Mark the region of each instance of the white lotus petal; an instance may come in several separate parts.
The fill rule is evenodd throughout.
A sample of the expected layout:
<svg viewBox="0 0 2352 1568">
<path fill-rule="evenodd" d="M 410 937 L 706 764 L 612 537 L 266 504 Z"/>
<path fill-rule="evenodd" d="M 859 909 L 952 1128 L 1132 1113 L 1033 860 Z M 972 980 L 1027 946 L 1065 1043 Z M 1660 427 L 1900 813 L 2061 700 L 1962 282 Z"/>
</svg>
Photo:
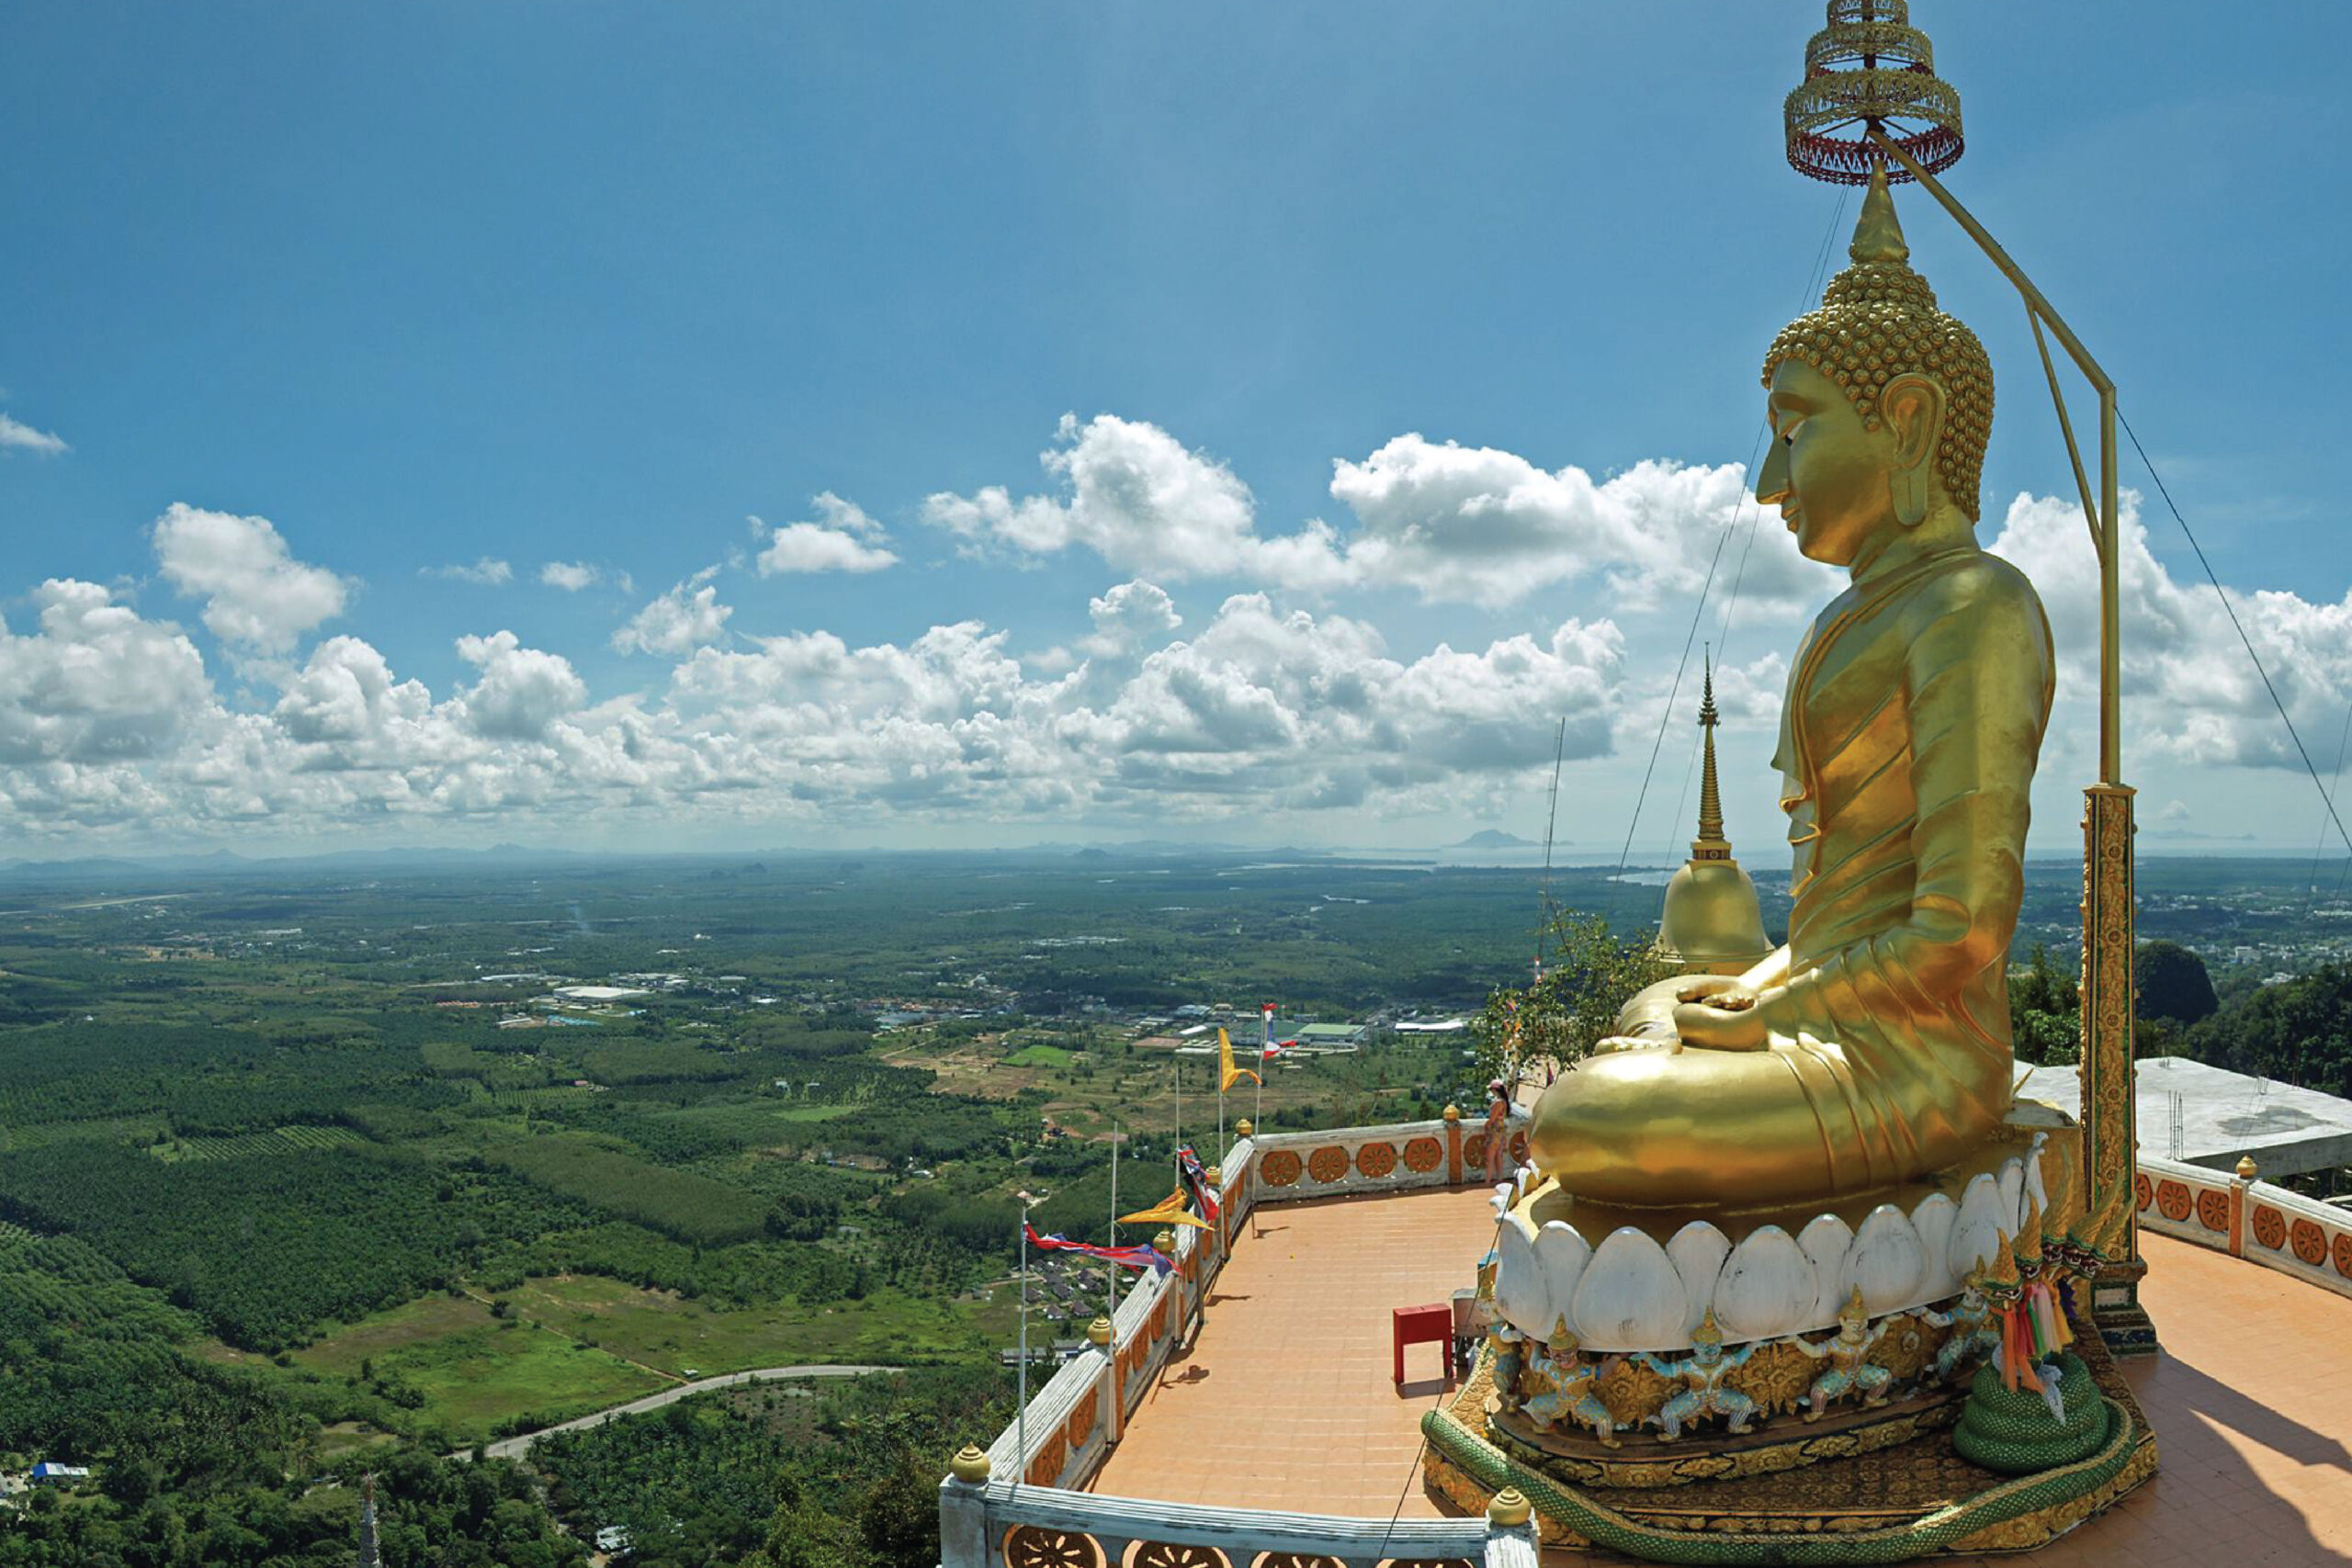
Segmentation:
<svg viewBox="0 0 2352 1568">
<path fill-rule="evenodd" d="M 1856 1235 L 1838 1279 L 1841 1299 L 1859 1285 L 1867 1308 L 1874 1316 L 1916 1303 L 1928 1269 L 1927 1253 L 1919 1235 L 1899 1207 L 1889 1202 L 1873 1208 Z"/>
<path fill-rule="evenodd" d="M 1573 1324 L 1586 1348 L 1603 1351 L 1674 1348 L 1685 1343 L 1681 1337 L 1686 1304 L 1680 1278 L 1661 1247 L 1637 1227 L 1623 1226 L 1606 1236 L 1585 1268 L 1574 1299 Z"/>
<path fill-rule="evenodd" d="M 1535 1237 L 1535 1254 L 1544 1282 L 1546 1300 L 1546 1337 L 1560 1315 L 1569 1314 L 1572 1326 L 1577 1289 L 1592 1256 L 1592 1248 L 1570 1224 L 1555 1220 L 1545 1223 Z"/>
<path fill-rule="evenodd" d="M 1768 1224 L 1751 1233 L 1733 1248 L 1719 1275 L 1715 1289 L 1715 1311 L 1726 1341 L 1761 1339 L 1787 1334 L 1805 1325 L 1818 1297 L 1818 1273 L 1802 1247 L 1781 1227 Z"/>
<path fill-rule="evenodd" d="M 1499 1314 L 1520 1330 L 1540 1340 L 1548 1335 L 1551 1325 L 1546 1316 L 1549 1299 L 1543 1272 L 1534 1249 L 1534 1236 L 1521 1215 L 1508 1214 L 1499 1225 L 1497 1251 L 1496 1301 Z"/>
<path fill-rule="evenodd" d="M 1842 1218 L 1833 1214 L 1820 1214 L 1808 1223 L 1798 1235 L 1798 1243 L 1816 1269 L 1816 1294 L 1805 1326 L 1823 1326 L 1835 1321 L 1846 1300 L 1839 1283 L 1849 1251 L 1854 1243 L 1854 1231 Z"/>
<path fill-rule="evenodd" d="M 1957 1280 L 1995 1257 L 1999 1235 L 2010 1228 L 2002 1223 L 2003 1201 L 1998 1183 L 1991 1173 L 1981 1173 L 1971 1180 L 1963 1191 L 1947 1244 L 1948 1271 Z"/>
<path fill-rule="evenodd" d="M 1922 1243 L 1925 1259 L 1920 1294 L 1923 1301 L 1941 1300 L 1961 1289 L 1958 1276 L 1950 1269 L 1949 1240 L 1959 1207 L 1949 1195 L 1938 1192 L 1925 1199 L 1911 1213 L 1911 1222 Z"/>
<path fill-rule="evenodd" d="M 1685 1335 L 1696 1330 L 1709 1307 L 1713 1304 L 1716 1284 L 1731 1248 L 1728 1238 L 1714 1225 L 1703 1221 L 1692 1221 L 1681 1227 L 1669 1241 L 1665 1248 L 1683 1284 L 1686 1299 Z"/>
</svg>

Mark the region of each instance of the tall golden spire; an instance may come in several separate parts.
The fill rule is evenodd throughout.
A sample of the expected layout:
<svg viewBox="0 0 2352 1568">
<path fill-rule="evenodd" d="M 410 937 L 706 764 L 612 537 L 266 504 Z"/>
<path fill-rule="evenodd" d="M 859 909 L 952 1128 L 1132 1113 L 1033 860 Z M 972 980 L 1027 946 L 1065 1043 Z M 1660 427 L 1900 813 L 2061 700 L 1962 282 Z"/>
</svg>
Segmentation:
<svg viewBox="0 0 2352 1568">
<path fill-rule="evenodd" d="M 1698 835 L 1692 845 L 1692 859 L 1728 859 L 1730 852 L 1724 828 L 1718 783 L 1714 734 L 1718 717 L 1712 689 L 1711 650 L 1706 657 L 1699 723 L 1703 732 L 1703 752 Z"/>
</svg>

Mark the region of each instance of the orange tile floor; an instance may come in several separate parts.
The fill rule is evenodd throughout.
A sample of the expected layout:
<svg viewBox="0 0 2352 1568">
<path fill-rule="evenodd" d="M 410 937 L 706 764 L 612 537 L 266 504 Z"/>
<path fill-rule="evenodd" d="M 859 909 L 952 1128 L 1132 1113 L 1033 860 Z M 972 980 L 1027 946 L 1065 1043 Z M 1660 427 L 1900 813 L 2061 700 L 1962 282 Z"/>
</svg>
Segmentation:
<svg viewBox="0 0 2352 1568">
<path fill-rule="evenodd" d="M 1409 1347 L 1403 1390 L 1391 1382 L 1389 1316 L 1392 1307 L 1441 1301 L 1470 1279 L 1493 1234 L 1487 1192 L 1476 1188 L 1268 1206 L 1217 1280 L 1195 1346 L 1166 1367 L 1091 1489 L 1101 1493 L 1209 1505 L 1364 1516 L 1432 1517 L 1441 1511 L 1419 1485 L 1418 1418 L 1445 1396 L 1436 1346 Z M 2161 1444 L 2160 1475 L 2121 1506 L 2021 1562 L 2143 1568 L 2195 1564 L 2352 1564 L 2352 1302 L 2262 1267 L 2160 1236 L 2143 1236 L 2151 1269 L 2143 1296 L 2166 1348 L 2163 1358 L 2132 1363 L 2129 1376 Z M 1551 1551 L 1546 1568 L 1620 1559 Z"/>
</svg>

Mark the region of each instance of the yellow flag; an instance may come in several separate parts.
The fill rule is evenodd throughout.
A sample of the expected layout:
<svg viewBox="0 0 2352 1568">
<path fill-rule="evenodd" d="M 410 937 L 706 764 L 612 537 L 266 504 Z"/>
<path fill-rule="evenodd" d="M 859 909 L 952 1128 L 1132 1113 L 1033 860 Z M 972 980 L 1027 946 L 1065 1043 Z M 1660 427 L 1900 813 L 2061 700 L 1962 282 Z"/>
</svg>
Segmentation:
<svg viewBox="0 0 2352 1568">
<path fill-rule="evenodd" d="M 1221 1026 L 1218 1030 L 1221 1066 L 1220 1093 L 1229 1090 L 1236 1082 L 1245 1077 L 1256 1084 L 1262 1085 L 1262 1080 L 1255 1071 L 1236 1066 L 1227 1031 Z"/>
<path fill-rule="evenodd" d="M 1180 1190 L 1150 1209 L 1121 1216 L 1118 1223 L 1174 1226 L 1180 1225 L 1206 1229 L 1206 1224 L 1187 1211 L 1185 1196 Z"/>
</svg>

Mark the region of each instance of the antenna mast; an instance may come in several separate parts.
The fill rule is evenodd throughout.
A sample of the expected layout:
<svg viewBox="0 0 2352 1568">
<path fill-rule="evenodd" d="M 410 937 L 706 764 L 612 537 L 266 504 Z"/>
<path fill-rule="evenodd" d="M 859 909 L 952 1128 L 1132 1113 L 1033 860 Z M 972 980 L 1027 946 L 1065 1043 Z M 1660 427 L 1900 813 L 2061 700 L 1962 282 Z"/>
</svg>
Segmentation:
<svg viewBox="0 0 2352 1568">
<path fill-rule="evenodd" d="M 1549 789 L 1539 924 L 1536 935 L 1533 968 L 1534 979 L 1539 983 L 1542 976 L 1541 953 L 1544 935 L 1550 927 L 1555 910 L 1551 891 L 1551 877 L 1558 790 L 1564 755 L 1566 717 L 1562 715 L 1555 729 L 1555 767 Z"/>
</svg>

